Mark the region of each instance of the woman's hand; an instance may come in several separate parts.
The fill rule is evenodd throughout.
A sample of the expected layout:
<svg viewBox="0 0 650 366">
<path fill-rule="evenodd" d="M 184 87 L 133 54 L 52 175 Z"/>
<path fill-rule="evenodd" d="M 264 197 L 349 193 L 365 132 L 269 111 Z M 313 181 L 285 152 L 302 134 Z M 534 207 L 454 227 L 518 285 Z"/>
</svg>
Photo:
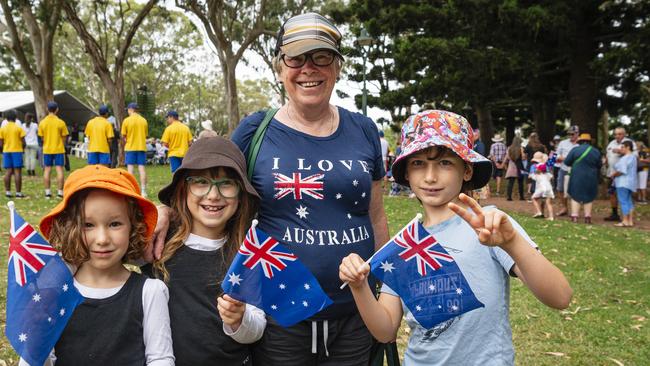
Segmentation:
<svg viewBox="0 0 650 366">
<path fill-rule="evenodd" d="M 479 241 L 484 245 L 491 246 L 506 246 L 512 242 L 518 234 L 506 214 L 499 210 L 490 210 L 485 212 L 475 199 L 461 193 L 458 199 L 470 208 L 466 209 L 452 202 L 448 203 L 448 207 L 467 222 L 477 233 Z"/>
<path fill-rule="evenodd" d="M 366 280 L 368 276 L 370 269 L 369 265 L 365 263 L 361 257 L 355 253 L 352 253 L 344 258 L 343 259 L 339 268 L 339 276 L 342 281 L 348 283 L 351 288 L 356 289 L 367 283 Z"/>
<path fill-rule="evenodd" d="M 143 256 L 145 261 L 151 263 L 155 260 L 161 258 L 164 247 L 166 237 L 169 227 L 171 208 L 161 205 L 157 206 L 158 218 L 154 232 L 151 240 L 145 249 Z"/>
<path fill-rule="evenodd" d="M 226 294 L 225 294 L 217 299 L 217 307 L 221 318 L 224 324 L 228 325 L 233 331 L 237 331 L 242 322 L 246 306 L 246 304 L 233 298 Z"/>
</svg>

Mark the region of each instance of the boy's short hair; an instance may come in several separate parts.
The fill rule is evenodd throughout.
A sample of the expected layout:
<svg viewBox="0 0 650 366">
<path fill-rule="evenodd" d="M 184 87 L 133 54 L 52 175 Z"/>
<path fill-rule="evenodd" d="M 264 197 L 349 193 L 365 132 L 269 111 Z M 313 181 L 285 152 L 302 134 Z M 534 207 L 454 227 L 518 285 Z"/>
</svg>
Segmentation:
<svg viewBox="0 0 650 366">
<path fill-rule="evenodd" d="M 633 142 L 629 140 L 624 140 L 622 143 L 622 145 L 626 146 L 631 151 L 633 151 L 634 147 Z"/>
<path fill-rule="evenodd" d="M 11 109 L 6 111 L 3 113 L 4 118 L 9 121 L 15 121 L 17 116 L 17 114 L 15 110 Z"/>
</svg>

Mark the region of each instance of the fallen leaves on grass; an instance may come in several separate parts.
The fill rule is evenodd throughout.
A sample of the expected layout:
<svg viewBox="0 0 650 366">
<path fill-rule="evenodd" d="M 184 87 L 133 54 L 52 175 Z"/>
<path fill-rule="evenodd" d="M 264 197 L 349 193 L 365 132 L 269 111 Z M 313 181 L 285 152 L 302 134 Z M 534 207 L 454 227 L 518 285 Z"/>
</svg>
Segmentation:
<svg viewBox="0 0 650 366">
<path fill-rule="evenodd" d="M 566 357 L 566 354 L 561 352 L 544 352 L 544 354 L 557 357 Z"/>
<path fill-rule="evenodd" d="M 616 364 L 616 365 L 620 366 L 624 366 L 624 364 L 620 361 L 613 358 L 607 358 L 610 360 Z"/>
</svg>

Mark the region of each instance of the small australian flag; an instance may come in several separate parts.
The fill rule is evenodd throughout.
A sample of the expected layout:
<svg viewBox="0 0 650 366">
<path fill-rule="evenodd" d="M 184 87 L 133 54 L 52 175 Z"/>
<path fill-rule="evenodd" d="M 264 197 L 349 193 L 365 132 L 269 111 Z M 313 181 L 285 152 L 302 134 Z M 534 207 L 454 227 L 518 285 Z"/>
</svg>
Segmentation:
<svg viewBox="0 0 650 366">
<path fill-rule="evenodd" d="M 222 283 L 222 287 L 225 292 L 234 298 L 262 309 L 283 327 L 288 327 L 300 321 L 308 318 L 330 305 L 332 301 L 324 292 L 316 279 L 308 269 L 300 262 L 296 256 L 284 247 L 275 239 L 252 225 L 247 234 Z"/>
<path fill-rule="evenodd" d="M 454 259 L 418 221 L 414 220 L 409 224 L 389 242 L 376 252 L 370 262 L 372 273 L 399 295 L 402 300 L 422 327 L 429 329 L 442 322 L 470 311 L 484 306 L 475 296 L 468 283 Z"/>
<path fill-rule="evenodd" d="M 84 300 L 74 286 L 71 273 L 55 249 L 19 215 L 13 210 L 13 202 L 10 202 L 10 234 L 7 297 L 6 318 L 6 337 L 19 356 L 32 366 L 43 365 L 64 329 L 76 306 Z"/>
</svg>

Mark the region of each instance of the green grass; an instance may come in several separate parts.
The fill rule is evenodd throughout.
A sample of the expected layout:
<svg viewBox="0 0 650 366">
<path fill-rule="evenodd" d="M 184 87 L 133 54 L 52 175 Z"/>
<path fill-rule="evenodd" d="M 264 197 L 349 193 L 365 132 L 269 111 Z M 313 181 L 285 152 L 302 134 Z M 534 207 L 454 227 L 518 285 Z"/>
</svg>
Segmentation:
<svg viewBox="0 0 650 366">
<path fill-rule="evenodd" d="M 650 237 L 647 232 L 633 229 L 614 231 L 611 227 L 576 225 L 563 221 L 550 222 L 536 220 L 512 213 L 540 247 L 545 255 L 562 270 L 573 287 L 574 297 L 570 307 L 562 312 L 547 308 L 540 303 L 516 280 L 512 281 L 511 304 L 511 320 L 518 365 L 646 365 L 650 363 L 650 332 L 647 320 L 650 316 Z M 42 195 L 42 182 L 41 178 L 25 177 L 23 191 L 29 195 L 29 199 L 15 200 L 17 209 L 26 220 L 34 225 L 58 200 L 45 200 Z M 402 197 L 385 197 L 385 205 L 391 232 L 395 232 L 409 221 L 421 209 L 417 201 Z M 155 200 L 159 189 L 169 182 L 171 177 L 168 166 L 148 166 L 148 195 Z M 5 246 L 0 255 L 5 271 L 9 224 L 6 206 L 7 200 L 2 195 L 0 213 L 1 241 Z M 0 342 L 0 366 L 4 360 L 9 365 L 16 364 L 17 358 L 4 336 Z M 4 326 L 6 277 L 0 275 L 0 319 Z M 404 347 L 408 334 L 404 326 L 399 337 L 400 350 Z M 72 158 L 73 169 L 85 165 L 84 161 Z"/>
</svg>

